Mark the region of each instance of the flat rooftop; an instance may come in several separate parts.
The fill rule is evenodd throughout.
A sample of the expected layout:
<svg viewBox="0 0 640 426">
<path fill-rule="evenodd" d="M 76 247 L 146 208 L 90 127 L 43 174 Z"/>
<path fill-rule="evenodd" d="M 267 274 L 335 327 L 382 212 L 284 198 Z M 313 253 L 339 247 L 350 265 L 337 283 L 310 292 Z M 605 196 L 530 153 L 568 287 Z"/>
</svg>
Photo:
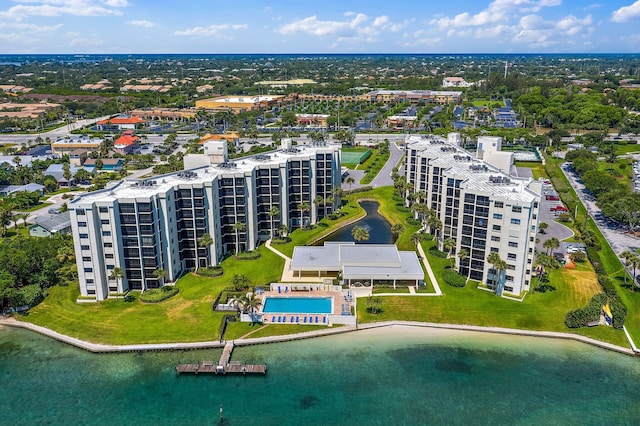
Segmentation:
<svg viewBox="0 0 640 426">
<path fill-rule="evenodd" d="M 311 155 L 320 152 L 330 152 L 340 145 L 334 144 L 327 144 L 323 146 L 314 146 L 298 145 L 289 150 L 279 150 L 236 159 L 227 163 L 208 166 L 161 175 L 142 180 L 131 180 L 125 179 L 110 189 L 88 193 L 76 198 L 72 203 L 79 204 L 97 202 L 111 202 L 116 199 L 125 198 L 148 197 L 156 194 L 165 193 L 176 186 L 182 184 L 201 184 L 212 181 L 219 176 L 227 175 L 234 175 L 249 172 L 260 166 L 273 166 L 281 164 L 288 160 Z"/>
</svg>

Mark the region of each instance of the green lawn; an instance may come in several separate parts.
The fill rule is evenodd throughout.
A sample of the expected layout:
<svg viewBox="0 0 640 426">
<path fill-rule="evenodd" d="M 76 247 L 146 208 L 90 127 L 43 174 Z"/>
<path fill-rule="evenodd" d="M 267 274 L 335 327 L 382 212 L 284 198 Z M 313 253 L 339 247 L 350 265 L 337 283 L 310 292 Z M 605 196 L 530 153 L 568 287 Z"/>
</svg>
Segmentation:
<svg viewBox="0 0 640 426">
<path fill-rule="evenodd" d="M 616 161 L 612 163 L 609 163 L 605 161 L 598 161 L 597 164 L 599 170 L 606 172 L 610 174 L 614 177 L 621 183 L 630 188 L 631 188 L 631 185 L 633 177 L 633 159 L 616 159 Z"/>
<path fill-rule="evenodd" d="M 264 247 L 260 247 L 261 258 L 251 261 L 238 260 L 232 257 L 223 261 L 224 275 L 216 278 L 207 278 L 189 274 L 178 281 L 179 294 L 159 304 L 128 303 L 110 300 L 94 304 L 77 304 L 78 290 L 72 287 L 54 287 L 43 303 L 33 309 L 24 319 L 74 337 L 95 342 L 118 344 L 201 341 L 218 339 L 224 313 L 212 312 L 212 303 L 221 290 L 231 284 L 234 274 L 245 274 L 253 285 L 262 285 L 279 280 L 284 260 Z M 429 255 L 429 249 L 436 244 L 432 240 L 422 242 L 443 293 L 444 297 L 383 297 L 383 313 L 372 315 L 365 313 L 366 304 L 360 302 L 357 314 L 360 322 L 388 320 L 409 320 L 571 332 L 626 346 L 626 339 L 621 331 L 604 327 L 570 330 L 563 323 L 567 312 L 585 305 L 591 296 L 600 290 L 591 267 L 587 263 L 574 270 L 558 270 L 551 273 L 551 282 L 556 291 L 528 295 L 522 303 L 497 297 L 470 284 L 461 289 L 448 286 L 442 279 L 443 270 L 450 265 L 450 260 Z M 362 208 L 357 204 L 357 200 L 374 200 L 380 202 L 380 212 L 389 222 L 405 224 L 405 231 L 398 239 L 397 244 L 400 250 L 415 250 L 409 238 L 419 227 L 407 225 L 406 221 L 411 214 L 398 209 L 401 205 L 391 186 L 345 196 L 347 215 L 336 221 L 324 220 L 312 230 L 297 230 L 290 234 L 293 242 L 275 247 L 290 256 L 295 245 L 309 244 L 344 222 L 355 220 L 365 214 Z M 316 326 L 282 325 L 265 327 L 240 323 L 230 323 L 225 338 L 234 339 L 251 333 L 250 337 L 281 335 L 311 330 Z M 627 327 L 640 337 L 640 293 L 619 290 L 629 310 Z M 601 256 L 607 271 L 619 285 L 622 281 L 622 267 L 610 248 L 604 244 Z M 560 184 L 568 185 L 551 165 L 552 177 Z M 565 193 L 573 196 L 571 188 L 566 188 Z M 428 290 L 433 291 L 428 279 Z"/>
<path fill-rule="evenodd" d="M 176 285 L 181 289 L 179 294 L 165 301 L 155 304 L 146 304 L 139 302 L 127 303 L 122 300 L 109 300 L 99 303 L 79 304 L 75 302 L 79 294 L 78 288 L 70 287 L 53 287 L 45 301 L 31 310 L 28 316 L 21 318 L 27 321 L 50 328 L 61 333 L 88 341 L 115 344 L 206 341 L 218 340 L 223 313 L 212 312 L 212 303 L 222 289 L 231 285 L 234 274 L 245 274 L 251 281 L 252 285 L 263 285 L 280 279 L 284 262 L 281 258 L 262 246 L 260 260 L 249 261 L 237 260 L 232 257 L 223 262 L 224 275 L 216 278 L 208 278 L 189 274 L 180 279 Z"/>
<path fill-rule="evenodd" d="M 395 320 L 422 321 L 428 322 L 461 324 L 576 333 L 627 347 L 628 343 L 622 331 L 607 327 L 600 327 L 580 329 L 568 329 L 564 324 L 565 315 L 570 311 L 586 305 L 591 296 L 600 290 L 590 265 L 584 264 L 575 270 L 559 269 L 551 273 L 550 282 L 556 290 L 543 293 L 528 294 L 522 303 L 498 297 L 487 291 L 483 291 L 470 284 L 463 288 L 455 288 L 444 283 L 440 284 L 444 297 L 402 297 L 388 296 L 382 297 L 382 313 L 374 315 L 366 313 L 366 303 L 359 303 L 357 315 L 360 323 Z M 449 264 L 447 259 L 436 258 L 428 255 L 437 278 L 442 274 L 442 266 Z M 424 245 L 428 247 L 433 244 L 429 242 Z"/>
<path fill-rule="evenodd" d="M 640 144 L 631 143 L 629 144 L 624 145 L 616 144 L 615 147 L 615 151 L 614 151 L 616 155 L 623 155 L 631 153 L 635 153 L 640 152 Z"/>
</svg>

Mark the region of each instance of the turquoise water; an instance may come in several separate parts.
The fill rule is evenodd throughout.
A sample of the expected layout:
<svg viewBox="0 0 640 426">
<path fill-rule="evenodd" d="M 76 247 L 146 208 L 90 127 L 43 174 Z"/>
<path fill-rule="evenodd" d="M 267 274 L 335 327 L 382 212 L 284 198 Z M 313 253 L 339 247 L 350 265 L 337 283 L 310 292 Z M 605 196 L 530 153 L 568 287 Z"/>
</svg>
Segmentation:
<svg viewBox="0 0 640 426">
<path fill-rule="evenodd" d="M 333 298 L 327 297 L 276 297 L 268 296 L 265 300 L 263 312 L 268 313 L 318 314 L 331 314 L 332 312 Z"/>
<path fill-rule="evenodd" d="M 267 362 L 270 370 L 266 377 L 174 376 L 175 363 L 218 358 L 220 351 L 205 351 L 102 355 L 91 354 L 26 331 L 7 329 L 0 330 L 0 411 L 3 424 L 155 424 L 218 424 L 218 406 L 223 403 L 226 425 L 403 425 L 564 424 L 623 425 L 640 423 L 640 360 L 573 342 L 476 333 L 396 327 L 279 344 L 237 348 L 232 359 L 248 362 Z"/>
</svg>

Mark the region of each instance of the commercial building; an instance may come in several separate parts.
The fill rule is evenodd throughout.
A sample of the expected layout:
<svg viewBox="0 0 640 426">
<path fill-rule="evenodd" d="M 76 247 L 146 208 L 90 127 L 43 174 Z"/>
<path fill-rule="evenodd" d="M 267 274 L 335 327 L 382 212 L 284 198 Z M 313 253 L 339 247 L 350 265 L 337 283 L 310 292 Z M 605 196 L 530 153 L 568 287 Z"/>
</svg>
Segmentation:
<svg viewBox="0 0 640 426">
<path fill-rule="evenodd" d="M 165 271 L 167 281 L 173 281 L 186 271 L 198 267 L 216 265 L 227 255 L 238 251 L 253 250 L 283 225 L 291 229 L 314 223 L 334 210 L 333 188 L 340 186 L 341 154 L 340 145 L 328 144 L 291 147 L 291 140 L 284 140 L 280 150 L 228 161 L 226 154 L 226 141 L 208 141 L 204 152 L 212 152 L 208 164 L 199 168 L 155 177 L 145 180 L 124 180 L 110 189 L 88 193 L 69 203 L 78 271 L 82 296 L 102 300 L 110 296 L 130 290 L 142 290 L 157 287 L 161 284 L 153 273 L 158 269 Z M 110 279 L 111 272 L 116 266 L 124 271 L 122 279 Z M 212 244 L 205 246 L 201 245 L 204 234 L 211 236 Z M 277 207 L 280 214 L 274 214 L 272 207 Z"/>
<path fill-rule="evenodd" d="M 232 97 L 228 96 L 224 96 L 196 101 L 196 109 L 204 109 L 218 111 L 229 110 L 236 114 L 242 112 L 260 109 L 271 108 L 278 105 L 284 100 L 284 96 L 278 95 L 274 96 L 270 95 L 262 95 L 258 96 L 238 96 Z"/>
<path fill-rule="evenodd" d="M 538 227 L 538 212 L 541 194 L 541 184 L 536 181 L 514 177 L 488 162 L 492 156 L 494 139 L 483 141 L 482 153 L 487 157 L 483 160 L 457 146 L 459 139 L 454 133 L 449 141 L 439 136 L 409 136 L 406 141 L 406 180 L 414 185 L 414 190 L 435 213 L 442 223 L 442 230 L 431 230 L 437 234 L 441 243 L 447 238 L 452 238 L 455 242 L 454 254 L 460 274 L 483 283 L 498 294 L 508 293 L 516 296 L 529 289 L 533 267 L 535 240 Z M 508 264 L 506 270 L 495 270 L 486 258 L 494 251 Z M 469 255 L 462 260 L 455 254 L 465 249 Z M 503 156 L 497 155 L 497 162 L 505 168 Z"/>
<path fill-rule="evenodd" d="M 462 92 L 458 91 L 442 91 L 420 90 L 376 90 L 359 96 L 360 99 L 375 103 L 382 103 L 387 104 L 401 102 L 408 102 L 413 105 L 435 104 L 442 105 L 459 103 L 461 98 Z"/>
<path fill-rule="evenodd" d="M 73 151 L 79 148 L 85 149 L 89 152 L 95 151 L 99 149 L 102 142 L 102 139 L 96 137 L 92 138 L 85 136 L 79 137 L 71 137 L 59 138 L 51 144 L 52 154 L 59 156 L 69 154 Z"/>
</svg>

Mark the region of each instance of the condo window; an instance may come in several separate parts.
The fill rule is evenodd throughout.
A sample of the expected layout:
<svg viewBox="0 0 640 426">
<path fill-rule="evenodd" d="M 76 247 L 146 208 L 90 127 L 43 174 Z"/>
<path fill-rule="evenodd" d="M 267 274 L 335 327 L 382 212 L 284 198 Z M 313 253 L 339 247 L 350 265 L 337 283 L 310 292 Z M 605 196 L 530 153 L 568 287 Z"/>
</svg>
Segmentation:
<svg viewBox="0 0 640 426">
<path fill-rule="evenodd" d="M 81 227 L 86 227 L 87 225 L 87 223 L 85 222 L 78 222 L 78 226 Z"/>
<path fill-rule="evenodd" d="M 84 272 L 87 273 L 91 273 L 93 272 L 92 268 L 84 268 Z"/>
<path fill-rule="evenodd" d="M 499 231 L 501 230 L 501 226 L 499 225 L 493 225 L 493 231 Z"/>
<path fill-rule="evenodd" d="M 512 208 L 512 212 L 517 213 L 523 212 L 522 211 L 522 207 L 520 206 L 513 206 Z"/>
<path fill-rule="evenodd" d="M 79 215 L 85 215 L 85 210 L 83 209 L 76 209 L 76 214 Z"/>
<path fill-rule="evenodd" d="M 84 233 L 80 233 L 79 236 L 79 238 L 83 239 L 84 238 L 88 238 L 88 234 Z"/>
<path fill-rule="evenodd" d="M 494 207 L 497 208 L 503 208 L 504 204 L 505 203 L 497 201 L 494 203 Z"/>
<path fill-rule="evenodd" d="M 510 247 L 516 248 L 518 247 L 518 243 L 516 242 L 509 242 L 508 245 Z"/>
<path fill-rule="evenodd" d="M 517 255 L 513 253 L 508 253 L 507 256 L 508 259 L 511 260 L 515 260 L 517 257 Z"/>
<path fill-rule="evenodd" d="M 85 256 L 83 256 L 82 259 L 85 262 L 91 262 L 91 257 Z"/>
<path fill-rule="evenodd" d="M 108 213 L 108 207 L 99 207 L 99 213 Z"/>
<path fill-rule="evenodd" d="M 81 250 L 90 250 L 90 249 L 89 245 L 81 245 Z"/>
<path fill-rule="evenodd" d="M 498 236 L 491 236 L 491 241 L 498 242 L 500 241 L 500 237 Z"/>
<path fill-rule="evenodd" d="M 107 225 L 109 224 L 109 220 L 107 219 L 101 219 L 101 224 L 103 225 Z"/>
<path fill-rule="evenodd" d="M 104 236 L 111 236 L 111 231 L 103 231 L 102 234 Z"/>
<path fill-rule="evenodd" d="M 502 219 L 503 217 L 503 215 L 502 214 L 494 213 L 493 216 L 494 219 Z"/>
<path fill-rule="evenodd" d="M 512 224 L 517 224 L 518 226 L 521 222 L 520 219 L 514 218 L 512 218 L 511 221 Z"/>
</svg>

